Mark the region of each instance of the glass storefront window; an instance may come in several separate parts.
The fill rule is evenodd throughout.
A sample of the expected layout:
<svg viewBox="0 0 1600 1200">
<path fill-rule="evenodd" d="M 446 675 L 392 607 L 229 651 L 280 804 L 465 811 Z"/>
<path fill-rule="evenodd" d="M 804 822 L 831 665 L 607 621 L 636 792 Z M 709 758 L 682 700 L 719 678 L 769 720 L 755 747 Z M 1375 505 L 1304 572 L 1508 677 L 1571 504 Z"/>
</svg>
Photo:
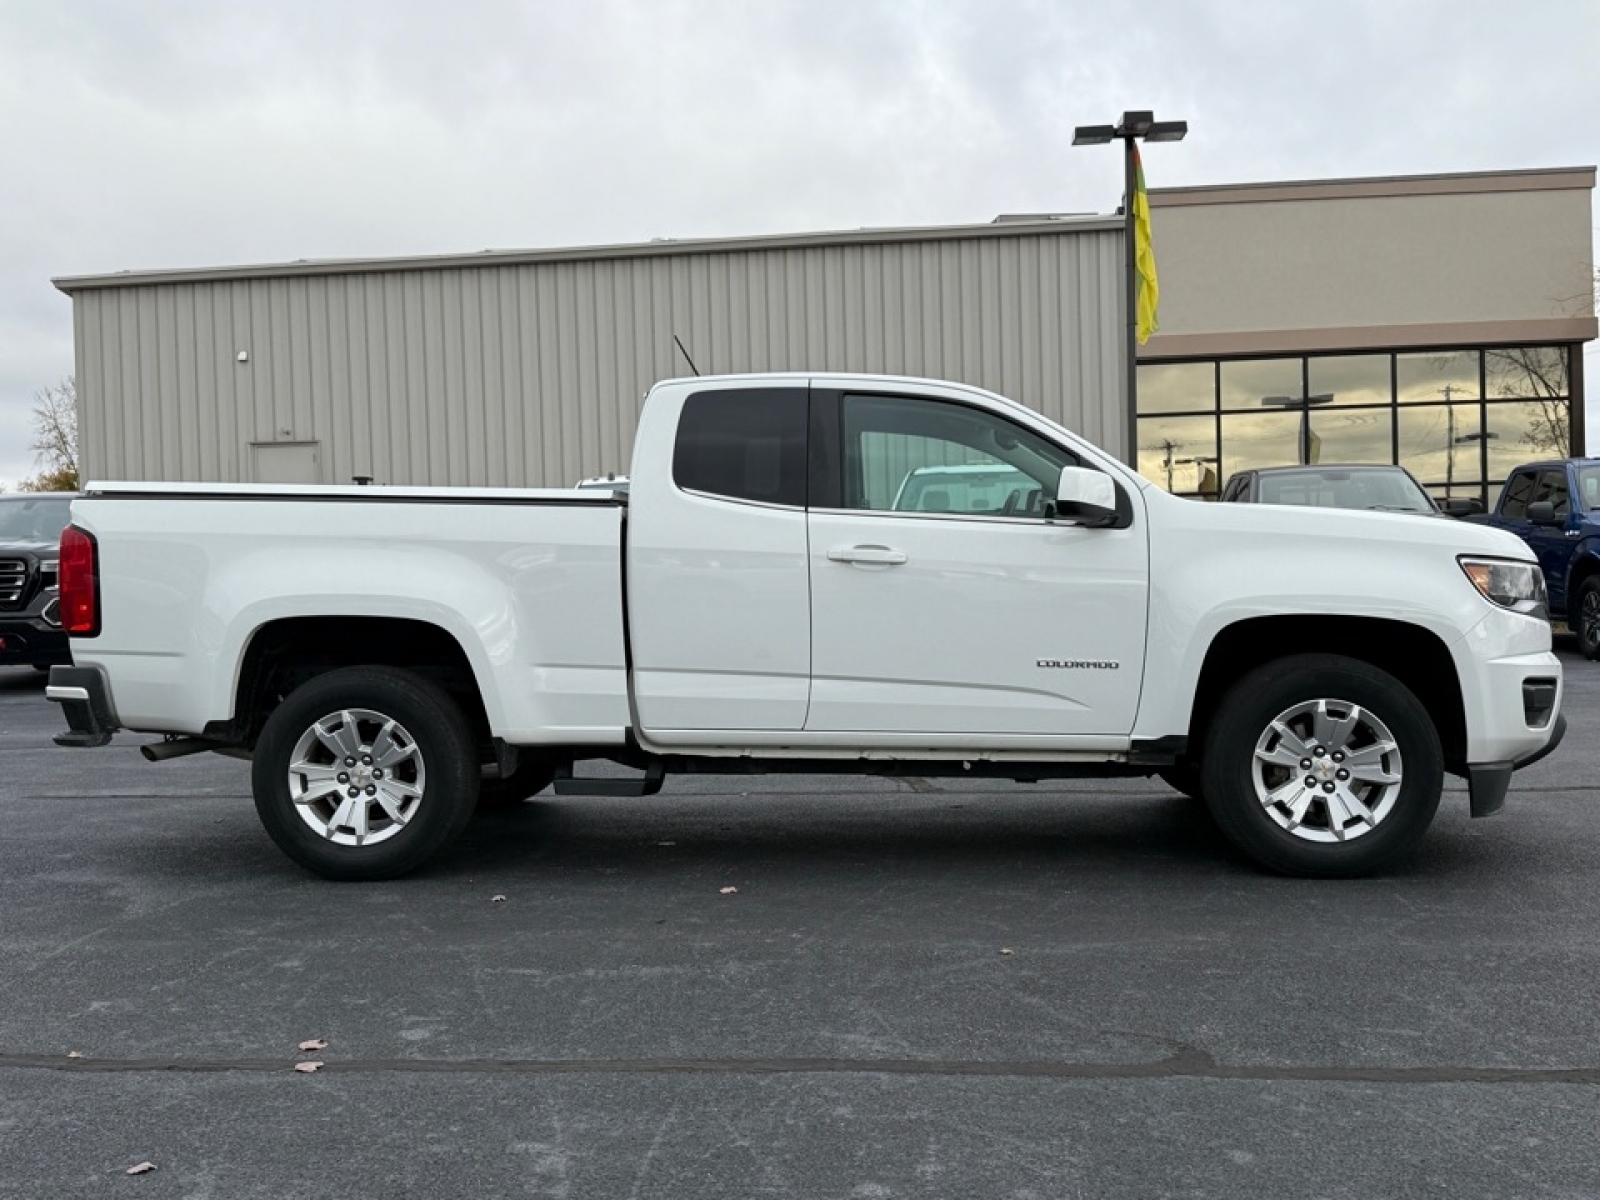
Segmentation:
<svg viewBox="0 0 1600 1200">
<path fill-rule="evenodd" d="M 1396 376 L 1397 398 L 1400 403 L 1435 403 L 1477 399 L 1480 394 L 1479 357 L 1476 351 L 1442 351 L 1396 355 Z"/>
<path fill-rule="evenodd" d="M 1562 347 L 1545 346 L 1485 350 L 1485 378 L 1489 398 L 1563 398 L 1570 395 L 1566 350 Z"/>
<path fill-rule="evenodd" d="M 1488 478 L 1498 483 L 1519 464 L 1535 459 L 1566 457 L 1570 443 L 1570 405 L 1566 400 L 1490 402 L 1486 407 L 1488 446 Z"/>
<path fill-rule="evenodd" d="M 1217 489 L 1218 468 L 1215 416 L 1191 416 L 1187 417 L 1143 417 L 1138 422 L 1138 464 L 1141 475 L 1168 491 L 1180 494 L 1202 494 L 1214 497 Z"/>
<path fill-rule="evenodd" d="M 1393 438 L 1393 409 L 1389 407 L 1345 411 L 1335 405 L 1311 408 L 1309 418 L 1308 461 L 1315 463 L 1387 463 L 1391 461 Z"/>
<path fill-rule="evenodd" d="M 1221 364 L 1221 406 L 1225 409 L 1261 410 L 1263 398 L 1276 396 L 1301 397 L 1304 393 L 1303 360 L 1297 357 L 1282 359 L 1225 361 Z"/>
<path fill-rule="evenodd" d="M 1222 465 L 1222 481 L 1235 472 L 1255 468 L 1296 464 L 1300 462 L 1301 413 L 1293 411 L 1276 410 L 1227 414 L 1222 417 L 1222 440 L 1225 452 Z"/>
<path fill-rule="evenodd" d="M 1425 484 L 1442 488 L 1437 494 L 1479 495 L 1483 481 L 1481 407 L 1476 403 L 1407 407 L 1397 412 L 1399 463 Z"/>
<path fill-rule="evenodd" d="M 1329 403 L 1335 406 L 1358 405 L 1389 405 L 1391 397 L 1390 358 L 1388 354 L 1313 357 L 1308 360 L 1308 395 L 1330 395 L 1334 398 Z"/>
<path fill-rule="evenodd" d="M 1214 410 L 1216 405 L 1215 362 L 1140 365 L 1137 369 L 1137 404 L 1139 413 L 1206 412 Z"/>
</svg>

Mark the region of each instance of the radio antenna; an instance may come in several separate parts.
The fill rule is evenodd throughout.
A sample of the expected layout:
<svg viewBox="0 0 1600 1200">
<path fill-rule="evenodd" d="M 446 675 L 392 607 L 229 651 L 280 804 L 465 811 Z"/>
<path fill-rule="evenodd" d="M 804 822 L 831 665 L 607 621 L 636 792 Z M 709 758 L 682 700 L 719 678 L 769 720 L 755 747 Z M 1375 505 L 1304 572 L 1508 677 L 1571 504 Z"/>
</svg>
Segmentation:
<svg viewBox="0 0 1600 1200">
<path fill-rule="evenodd" d="M 701 374 L 698 370 L 679 336 L 674 332 L 673 339 L 678 349 L 688 364 L 693 374 L 698 378 Z"/>
</svg>

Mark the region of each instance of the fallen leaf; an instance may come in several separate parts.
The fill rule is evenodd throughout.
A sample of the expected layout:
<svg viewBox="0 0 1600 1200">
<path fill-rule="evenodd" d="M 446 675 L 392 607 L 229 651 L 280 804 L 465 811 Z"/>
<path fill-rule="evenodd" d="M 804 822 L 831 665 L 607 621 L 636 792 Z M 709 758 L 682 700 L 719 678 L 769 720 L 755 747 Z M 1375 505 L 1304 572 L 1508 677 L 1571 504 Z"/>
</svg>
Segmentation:
<svg viewBox="0 0 1600 1200">
<path fill-rule="evenodd" d="M 1004 956 L 1011 956 L 1014 952 L 1010 947 L 1004 947 L 1000 949 L 999 953 Z"/>
<path fill-rule="evenodd" d="M 491 897 L 491 903 L 501 903 L 506 902 L 507 898 L 505 894 L 497 894 Z"/>
<path fill-rule="evenodd" d="M 728 886 L 720 889 L 720 894 L 727 895 L 737 893 L 739 889 L 733 886 Z"/>
<path fill-rule="evenodd" d="M 125 1173 L 129 1175 L 137 1175 L 147 1173 L 158 1169 L 153 1162 L 145 1161 L 126 1169 Z"/>
<path fill-rule="evenodd" d="M 302 1073 L 314 1073 L 325 1064 L 320 1061 L 307 1061 L 294 1064 L 294 1071 Z"/>
<path fill-rule="evenodd" d="M 321 1038 L 316 1038 L 300 1042 L 297 1049 L 302 1052 L 318 1051 L 327 1047 L 328 1044 L 326 1040 Z"/>
<path fill-rule="evenodd" d="M 67 1057 L 70 1059 L 81 1059 L 84 1057 L 82 1053 L 75 1050 L 68 1052 Z"/>
</svg>

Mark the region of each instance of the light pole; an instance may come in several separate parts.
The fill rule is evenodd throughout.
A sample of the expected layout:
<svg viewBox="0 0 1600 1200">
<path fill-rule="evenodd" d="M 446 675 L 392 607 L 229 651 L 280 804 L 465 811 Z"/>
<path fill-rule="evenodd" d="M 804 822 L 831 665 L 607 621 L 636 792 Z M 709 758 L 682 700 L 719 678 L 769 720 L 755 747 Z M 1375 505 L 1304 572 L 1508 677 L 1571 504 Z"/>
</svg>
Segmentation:
<svg viewBox="0 0 1600 1200">
<path fill-rule="evenodd" d="M 1155 121 L 1151 110 L 1125 111 L 1118 125 L 1079 126 L 1075 128 L 1073 146 L 1105 144 L 1118 139 L 1124 142 L 1125 189 L 1123 205 L 1125 246 L 1124 267 L 1126 333 L 1125 337 L 1127 422 L 1126 433 L 1127 459 L 1137 469 L 1137 392 L 1136 369 L 1137 343 L 1137 278 L 1135 205 L 1137 154 L 1135 141 L 1159 142 L 1183 140 L 1187 132 L 1187 121 Z"/>
<path fill-rule="evenodd" d="M 1308 464 L 1310 460 L 1310 436 L 1309 413 L 1310 407 L 1331 404 L 1335 398 L 1334 393 L 1321 393 L 1316 395 L 1294 396 L 1277 395 L 1262 397 L 1260 402 L 1264 407 L 1298 408 L 1301 414 L 1299 434 L 1298 463 Z"/>
<path fill-rule="evenodd" d="M 1450 424 L 1451 432 L 1447 463 L 1447 499 L 1453 495 L 1453 484 L 1454 446 L 1461 444 L 1479 443 L 1486 447 L 1487 440 L 1498 438 L 1498 434 L 1491 431 L 1469 433 L 1458 436 L 1453 436 L 1453 412 Z M 1478 487 L 1481 497 L 1485 494 L 1487 476 L 1486 463 L 1481 462 L 1480 479 Z"/>
</svg>

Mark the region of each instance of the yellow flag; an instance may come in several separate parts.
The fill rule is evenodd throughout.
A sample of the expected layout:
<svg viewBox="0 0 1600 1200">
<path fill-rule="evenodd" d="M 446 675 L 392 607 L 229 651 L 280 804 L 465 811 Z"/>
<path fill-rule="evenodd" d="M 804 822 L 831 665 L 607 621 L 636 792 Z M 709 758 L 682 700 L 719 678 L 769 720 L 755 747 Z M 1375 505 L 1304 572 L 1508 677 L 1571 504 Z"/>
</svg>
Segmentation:
<svg viewBox="0 0 1600 1200">
<path fill-rule="evenodd" d="M 1160 328 L 1158 319 L 1159 293 L 1155 256 L 1153 251 L 1149 202 L 1138 148 L 1135 144 L 1131 146 L 1134 164 L 1135 186 L 1132 201 L 1134 220 L 1136 292 L 1136 339 L 1141 345 L 1147 342 L 1151 334 Z"/>
</svg>

